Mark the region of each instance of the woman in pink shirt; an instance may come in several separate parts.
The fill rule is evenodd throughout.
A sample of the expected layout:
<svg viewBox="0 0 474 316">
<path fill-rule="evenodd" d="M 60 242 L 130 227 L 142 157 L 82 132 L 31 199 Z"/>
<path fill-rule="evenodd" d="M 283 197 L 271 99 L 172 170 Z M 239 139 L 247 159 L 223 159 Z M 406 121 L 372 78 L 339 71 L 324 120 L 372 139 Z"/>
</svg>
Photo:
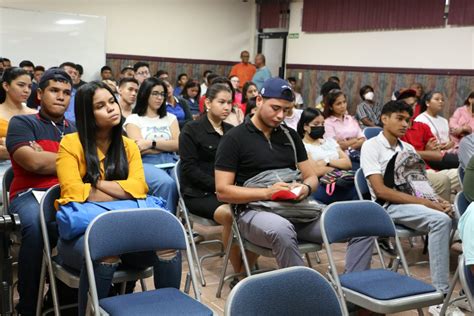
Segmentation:
<svg viewBox="0 0 474 316">
<path fill-rule="evenodd" d="M 366 140 L 360 127 L 356 119 L 347 113 L 347 104 L 346 97 L 342 91 L 337 89 L 332 89 L 327 95 L 324 100 L 325 107 L 323 113 L 325 118 L 325 138 L 332 138 L 336 140 L 342 150 L 345 150 L 349 155 L 353 164 L 353 170 L 355 170 L 359 167 L 360 155 L 360 149 L 364 141 Z"/>
<path fill-rule="evenodd" d="M 453 115 L 449 120 L 449 125 L 452 139 L 457 145 L 461 139 L 463 137 L 472 133 L 474 129 L 474 114 L 473 110 L 474 102 L 474 92 L 471 92 L 465 101 L 463 106 L 457 108 Z"/>
</svg>

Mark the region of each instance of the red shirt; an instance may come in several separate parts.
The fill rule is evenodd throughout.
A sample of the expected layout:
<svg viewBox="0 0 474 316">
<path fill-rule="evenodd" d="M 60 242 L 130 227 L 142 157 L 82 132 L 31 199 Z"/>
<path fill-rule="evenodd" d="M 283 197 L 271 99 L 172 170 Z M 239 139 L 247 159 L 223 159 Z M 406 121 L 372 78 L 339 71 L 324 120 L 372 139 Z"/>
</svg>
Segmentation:
<svg viewBox="0 0 474 316">
<path fill-rule="evenodd" d="M 400 139 L 410 144 L 418 151 L 423 151 L 426 149 L 426 145 L 430 139 L 436 137 L 432 133 L 430 127 L 424 123 L 420 122 L 412 122 L 412 126 L 407 130 L 406 134 L 402 137 Z M 426 168 L 429 168 L 428 164 Z"/>
</svg>

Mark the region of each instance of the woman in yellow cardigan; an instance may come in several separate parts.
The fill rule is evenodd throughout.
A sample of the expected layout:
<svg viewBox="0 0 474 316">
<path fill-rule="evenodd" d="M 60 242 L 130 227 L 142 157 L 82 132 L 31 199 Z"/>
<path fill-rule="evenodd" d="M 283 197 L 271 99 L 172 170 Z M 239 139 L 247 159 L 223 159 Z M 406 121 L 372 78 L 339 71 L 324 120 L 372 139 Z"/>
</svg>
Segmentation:
<svg viewBox="0 0 474 316">
<path fill-rule="evenodd" d="M 57 172 L 61 190 L 61 196 L 57 203 L 63 205 L 72 202 L 84 202 L 88 201 L 101 202 L 132 199 L 145 199 L 148 192 L 139 150 L 136 143 L 122 135 L 122 126 L 123 120 L 120 108 L 114 94 L 107 85 L 101 82 L 91 82 L 82 86 L 76 93 L 75 104 L 76 123 L 78 132 L 65 136 L 61 142 L 57 160 Z M 121 261 L 124 265 L 140 268 L 154 266 L 155 288 L 179 287 L 181 275 L 181 258 L 179 254 L 171 260 L 166 261 L 158 258 L 154 252 L 123 254 L 120 258 L 116 257 L 103 258 L 94 263 L 95 277 L 99 299 L 108 295 L 113 275 Z M 88 286 L 83 257 L 84 251 L 84 241 L 82 235 L 71 240 L 60 239 L 58 245 L 59 254 L 63 264 L 77 270 L 81 270 L 81 281 L 79 291 L 79 314 L 84 316 L 86 307 Z"/>
</svg>

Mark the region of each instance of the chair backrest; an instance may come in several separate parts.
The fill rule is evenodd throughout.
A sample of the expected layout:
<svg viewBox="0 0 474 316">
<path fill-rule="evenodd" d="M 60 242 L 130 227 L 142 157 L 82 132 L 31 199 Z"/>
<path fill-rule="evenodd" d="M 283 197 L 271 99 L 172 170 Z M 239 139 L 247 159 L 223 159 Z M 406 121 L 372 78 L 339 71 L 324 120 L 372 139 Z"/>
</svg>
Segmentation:
<svg viewBox="0 0 474 316">
<path fill-rule="evenodd" d="M 363 133 L 367 140 L 378 135 L 383 129 L 380 127 L 366 127 L 365 129 L 364 127 Z"/>
<path fill-rule="evenodd" d="M 93 261 L 105 257 L 135 252 L 169 249 L 174 249 L 187 250 L 186 237 L 183 226 L 174 215 L 164 210 L 156 208 L 150 208 L 148 209 L 134 209 L 114 211 L 109 211 L 98 216 L 90 223 L 85 234 L 85 246 L 89 249 L 90 257 Z"/>
<path fill-rule="evenodd" d="M 360 168 L 356 171 L 355 178 L 355 185 L 358 196 L 360 200 L 370 200 L 370 193 L 367 181 L 364 174 L 362 169 Z"/>
<path fill-rule="evenodd" d="M 471 266 L 466 265 L 465 263 L 465 259 L 464 255 L 460 255 L 458 261 L 459 267 L 459 275 L 461 283 L 467 298 L 472 308 L 474 305 L 474 277 L 472 272 L 471 271 Z"/>
<path fill-rule="evenodd" d="M 180 180 L 181 173 L 181 169 L 180 171 L 181 165 L 181 160 L 178 160 L 176 163 L 173 171 L 178 193 L 179 194 L 179 198 L 182 199 L 182 196 L 180 184 L 181 178 Z"/>
<path fill-rule="evenodd" d="M 56 223 L 56 214 L 57 212 L 54 206 L 54 201 L 60 197 L 60 188 L 59 184 L 54 185 L 54 186 L 47 190 L 40 203 L 40 219 L 42 232 L 43 236 L 43 240 L 49 240 L 49 244 L 45 242 L 44 246 L 49 256 L 51 253 L 51 249 L 54 245 L 57 240 L 58 236 L 58 231 Z"/>
<path fill-rule="evenodd" d="M 321 220 L 321 227 L 323 235 L 323 239 L 330 244 L 336 242 L 344 241 L 350 238 L 357 237 L 371 236 L 376 237 L 392 237 L 396 236 L 395 227 L 392 220 L 385 210 L 378 204 L 373 201 L 356 201 L 336 202 L 329 205 L 323 212 Z"/>
<path fill-rule="evenodd" d="M 14 176 L 13 168 L 10 166 L 5 172 L 3 176 L 2 183 L 2 192 L 3 208 L 3 212 L 4 214 L 8 213 L 9 205 L 9 197 L 10 187 L 13 180 Z"/>
<path fill-rule="evenodd" d="M 238 283 L 228 297 L 225 308 L 225 315 L 336 315 L 342 315 L 341 307 L 335 291 L 329 282 L 320 274 L 314 270 L 306 267 L 291 267 L 283 269 L 255 275 L 246 278 Z"/>
<path fill-rule="evenodd" d="M 470 204 L 468 200 L 466 198 L 463 192 L 463 191 L 457 193 L 455 198 L 454 205 L 460 217 L 461 216 L 462 216 Z"/>
</svg>

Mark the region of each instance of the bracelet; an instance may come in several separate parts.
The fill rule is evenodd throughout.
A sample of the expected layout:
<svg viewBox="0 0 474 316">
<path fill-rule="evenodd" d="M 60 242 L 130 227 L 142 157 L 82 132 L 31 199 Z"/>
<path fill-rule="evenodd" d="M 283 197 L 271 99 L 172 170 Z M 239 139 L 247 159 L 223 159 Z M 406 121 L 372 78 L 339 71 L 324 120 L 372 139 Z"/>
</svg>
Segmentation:
<svg viewBox="0 0 474 316">
<path fill-rule="evenodd" d="M 312 191 L 312 188 L 309 184 L 305 183 L 301 183 L 306 186 L 307 186 L 308 190 L 308 196 L 311 195 Z"/>
</svg>

